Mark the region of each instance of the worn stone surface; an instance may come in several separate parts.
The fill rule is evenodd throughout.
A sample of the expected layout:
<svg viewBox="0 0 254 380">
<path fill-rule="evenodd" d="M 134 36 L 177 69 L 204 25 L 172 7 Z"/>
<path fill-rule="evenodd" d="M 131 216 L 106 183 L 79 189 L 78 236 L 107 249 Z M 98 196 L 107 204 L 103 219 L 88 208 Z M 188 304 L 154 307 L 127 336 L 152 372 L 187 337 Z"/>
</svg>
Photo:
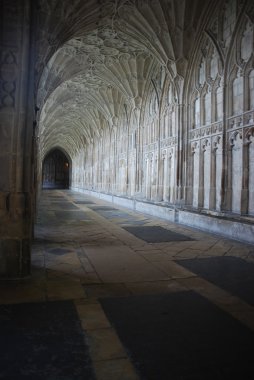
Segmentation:
<svg viewBox="0 0 254 380">
<path fill-rule="evenodd" d="M 194 7 L 186 0 L 176 7 L 175 0 L 139 1 L 112 0 L 83 2 L 63 0 L 60 7 L 55 1 L 39 0 L 22 5 L 18 0 L 4 1 L 1 10 L 2 37 L 0 48 L 0 154 L 1 162 L 0 185 L 0 240 L 17 239 L 21 242 L 31 239 L 35 208 L 42 182 L 48 181 L 52 175 L 56 185 L 96 193 L 101 199 L 109 200 L 169 221 L 178 221 L 253 244 L 254 188 L 254 128 L 253 5 L 252 1 L 195 1 Z M 9 271 L 4 251 L 0 264 L 0 274 L 8 276 L 24 276 L 29 274 L 29 259 L 24 261 L 23 253 L 17 252 L 22 268 Z M 132 222 L 132 216 L 123 211 L 96 210 L 100 215 L 128 225 Z M 76 214 L 72 203 L 73 213 L 69 215 L 69 222 L 78 216 L 85 222 L 89 222 L 89 212 Z M 62 209 L 59 198 L 57 218 L 65 218 L 66 210 Z"/>
<path fill-rule="evenodd" d="M 67 378 L 71 380 L 83 380 L 84 378 L 95 379 L 87 344 L 85 343 L 84 334 L 81 328 L 75 308 L 72 301 L 57 301 L 53 302 L 39 302 L 0 306 L 1 326 L 0 328 L 2 337 L 0 345 L 1 357 L 1 365 L 0 374 L 1 378 L 23 379 L 36 378 L 41 380 L 47 378 Z M 6 349 L 6 342 L 12 350 Z"/>
<path fill-rule="evenodd" d="M 82 366 L 88 357 L 97 379 L 137 379 L 142 378 L 137 362 L 119 334 L 117 324 L 124 325 L 126 319 L 138 322 L 137 318 L 132 318 L 132 309 L 127 314 L 113 322 L 104 311 L 102 304 L 113 299 L 115 303 L 122 302 L 130 306 L 133 297 L 147 297 L 147 302 L 137 302 L 135 313 L 139 310 L 143 328 L 147 326 L 149 332 L 140 334 L 145 351 L 156 344 L 146 344 L 151 331 L 157 331 L 156 340 L 160 347 L 171 326 L 173 332 L 185 329 L 187 335 L 190 331 L 189 345 L 178 346 L 179 355 L 176 359 L 182 364 L 182 357 L 188 356 L 188 348 L 196 362 L 201 362 L 199 353 L 201 349 L 195 335 L 201 322 L 208 339 L 215 339 L 209 336 L 208 319 L 203 316 L 209 314 L 210 321 L 216 321 L 216 326 L 222 333 L 216 335 L 216 348 L 221 345 L 221 337 L 225 331 L 230 331 L 230 340 L 236 342 L 239 331 L 239 325 L 247 327 L 249 337 L 253 328 L 253 306 L 238 292 L 224 286 L 233 274 L 233 278 L 244 278 L 249 264 L 253 262 L 253 246 L 226 239 L 156 218 L 150 218 L 138 212 L 130 211 L 114 206 L 120 212 L 124 211 L 131 217 L 135 226 L 135 221 L 146 220 L 147 225 L 160 226 L 196 240 L 150 243 L 141 241 L 123 229 L 123 225 L 115 218 L 110 219 L 90 210 L 89 205 L 81 203 L 76 206 L 85 213 L 89 213 L 90 219 L 85 222 L 73 216 L 60 219 L 55 214 L 59 211 L 54 205 L 61 199 L 62 208 L 68 213 L 72 213 L 73 199 L 91 201 L 99 207 L 112 207 L 107 202 L 69 191 L 42 191 L 38 213 L 31 261 L 32 275 L 24 280 L 5 280 L 0 282 L 0 308 L 4 313 L 15 310 L 15 317 L 9 321 L 12 332 L 17 328 L 18 306 L 29 322 L 26 326 L 27 336 L 35 335 L 33 339 L 25 342 L 27 349 L 35 350 L 32 342 L 36 342 L 37 319 L 31 317 L 40 314 L 40 308 L 67 302 L 75 305 L 76 321 L 83 330 L 87 349 L 82 355 Z M 220 282 L 202 278 L 202 273 L 196 273 L 193 268 L 184 268 L 184 261 L 206 260 L 209 273 L 211 258 L 218 264 L 222 258 L 224 265 L 213 273 Z M 169 321 L 167 312 L 160 316 L 166 320 L 165 326 L 155 320 L 151 323 L 150 317 L 160 313 L 163 302 L 158 301 L 158 306 L 153 307 L 153 300 L 168 299 L 178 301 L 178 307 L 167 304 L 175 321 Z M 208 379 L 212 375 L 212 380 L 216 379 L 216 374 L 207 369 L 185 366 L 188 377 L 201 375 Z M 166 348 L 158 360 L 153 356 L 146 367 L 152 366 L 154 370 L 166 354 L 166 363 L 159 367 L 171 372 L 177 367 L 171 366 Z M 42 370 L 35 354 L 33 367 L 27 362 L 17 364 L 13 370 L 20 371 L 25 363 L 28 371 L 36 371 L 38 379 Z M 189 291 L 204 298 L 196 309 L 195 296 L 184 298 Z M 241 262 L 246 270 L 237 265 L 233 266 L 234 273 L 226 263 L 232 261 L 236 263 Z M 5 348 L 4 357 L 12 358 L 13 351 Z M 207 347 L 205 359 L 208 363 L 213 356 Z M 43 318 L 45 326 L 50 330 L 50 314 L 48 319 Z M 77 363 L 76 368 L 84 376 L 86 370 Z M 244 357 L 239 353 L 239 363 L 244 363 Z M 69 368 L 72 364 L 66 359 L 64 365 Z M 227 362 L 222 360 L 221 368 L 225 368 Z M 125 308 L 116 308 L 119 313 L 124 312 Z M 229 325 L 225 327 L 224 320 L 229 320 Z M 174 333 L 175 344 L 179 335 Z M 54 362 L 54 371 L 58 368 L 58 364 Z M 33 303 L 35 313 L 30 313 Z M 60 348 L 56 350 L 56 355 L 61 353 Z M 246 358 L 253 352 L 249 349 Z M 186 318 L 185 322 L 181 325 L 182 318 Z M 61 307 L 56 315 L 61 315 Z M 190 319 L 194 329 L 190 329 Z M 197 317 L 193 318 L 193 313 L 197 313 Z M 193 351 L 194 343 L 197 349 Z M 234 323 L 235 328 L 230 330 Z"/>
</svg>

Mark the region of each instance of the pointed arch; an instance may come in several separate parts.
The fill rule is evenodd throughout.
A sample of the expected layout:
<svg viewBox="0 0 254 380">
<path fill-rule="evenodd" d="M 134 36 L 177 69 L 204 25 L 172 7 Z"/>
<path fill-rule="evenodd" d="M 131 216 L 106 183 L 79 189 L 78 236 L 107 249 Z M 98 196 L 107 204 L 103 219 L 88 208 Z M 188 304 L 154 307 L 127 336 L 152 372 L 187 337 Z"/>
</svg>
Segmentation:
<svg viewBox="0 0 254 380">
<path fill-rule="evenodd" d="M 52 189 L 67 189 L 70 187 L 71 171 L 72 163 L 70 157 L 65 150 L 59 147 L 55 147 L 45 154 L 44 158 L 42 162 L 42 188 L 47 189 L 47 188 Z"/>
</svg>

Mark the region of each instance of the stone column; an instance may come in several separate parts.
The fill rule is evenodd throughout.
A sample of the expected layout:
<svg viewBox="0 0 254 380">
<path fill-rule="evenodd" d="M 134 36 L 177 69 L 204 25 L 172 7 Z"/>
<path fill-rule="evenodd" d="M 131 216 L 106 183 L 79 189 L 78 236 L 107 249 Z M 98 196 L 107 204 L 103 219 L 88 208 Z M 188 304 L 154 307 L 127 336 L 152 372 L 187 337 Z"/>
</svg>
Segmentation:
<svg viewBox="0 0 254 380">
<path fill-rule="evenodd" d="M 186 108 L 184 104 L 180 104 L 177 106 L 176 119 L 176 124 L 178 128 L 176 135 L 177 139 L 176 156 L 176 160 L 175 164 L 176 170 L 175 198 L 175 202 L 179 204 L 186 202 L 185 196 L 185 187 L 186 185 L 184 180 L 185 174 L 185 159 L 184 155 L 186 154 L 187 144 L 186 146 L 187 139 L 185 121 L 186 112 Z"/>
<path fill-rule="evenodd" d="M 33 197 L 34 182 L 32 173 L 34 172 L 33 141 L 34 98 L 33 94 L 34 88 L 34 45 L 33 40 L 35 32 L 33 8 L 34 2 L 26 0 L 2 0 L 0 19 L 1 27 L 0 54 L 0 158 L 1 162 L 0 169 L 0 277 L 7 278 L 17 278 L 29 275 L 30 271 L 30 256 L 32 231 Z"/>
<path fill-rule="evenodd" d="M 243 157 L 243 176 L 242 181 L 241 202 L 241 214 L 248 214 L 249 202 L 249 176 L 253 174 L 249 172 L 249 150 L 250 140 L 246 139 L 245 140 L 243 144 L 243 153 L 242 151 Z"/>
<path fill-rule="evenodd" d="M 218 184 L 217 183 L 217 169 L 218 171 L 217 164 L 217 154 L 219 141 L 219 137 L 217 136 L 212 140 L 211 159 L 211 169 L 210 167 L 211 173 L 211 182 L 210 189 L 209 200 L 210 208 L 211 210 L 216 209 L 216 192 Z"/>
<path fill-rule="evenodd" d="M 190 173 L 191 181 L 190 186 L 191 184 L 191 190 L 189 194 L 192 206 L 196 208 L 198 207 L 198 188 L 197 184 L 199 183 L 199 173 L 198 169 L 199 151 L 199 145 L 198 141 L 195 141 L 191 143 L 191 153 L 192 157 L 191 162 L 191 169 L 189 173 Z"/>
<path fill-rule="evenodd" d="M 167 165 L 168 165 L 167 152 L 168 151 L 164 150 L 161 153 L 161 167 L 162 165 L 161 171 L 161 175 L 160 192 L 161 200 L 166 201 L 164 200 L 168 201 L 167 193 L 168 191 L 168 177 L 167 179 L 168 174 L 168 170 Z"/>
<path fill-rule="evenodd" d="M 164 153 L 159 151 L 157 163 L 157 195 L 156 199 L 157 201 L 161 201 L 163 200 L 164 186 L 165 176 L 164 178 L 165 172 L 165 155 Z"/>
<path fill-rule="evenodd" d="M 226 150 L 227 148 L 227 168 L 226 177 L 225 184 L 226 182 L 225 192 L 224 196 L 223 209 L 227 211 L 232 211 L 232 200 L 233 196 L 232 191 L 233 171 L 233 158 L 234 138 L 234 134 L 233 134 L 227 143 Z M 240 177 L 239 180 L 241 181 Z"/>
<path fill-rule="evenodd" d="M 206 146 L 205 141 L 200 141 L 201 147 L 200 145 L 200 150 L 199 155 L 200 153 L 199 160 L 199 179 L 198 198 L 198 207 L 200 208 L 204 207 L 204 157 L 206 149 Z"/>
</svg>

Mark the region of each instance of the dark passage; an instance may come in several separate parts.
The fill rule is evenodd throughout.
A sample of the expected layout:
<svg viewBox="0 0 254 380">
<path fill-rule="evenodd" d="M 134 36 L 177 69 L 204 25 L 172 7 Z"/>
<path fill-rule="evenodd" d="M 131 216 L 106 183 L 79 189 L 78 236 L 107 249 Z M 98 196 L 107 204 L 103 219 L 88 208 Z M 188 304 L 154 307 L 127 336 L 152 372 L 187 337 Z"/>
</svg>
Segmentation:
<svg viewBox="0 0 254 380">
<path fill-rule="evenodd" d="M 84 336 L 80 326 L 77 314 L 74 306 L 71 301 L 56 301 L 58 302 L 37 303 L 10 305 L 0 305 L 0 353 L 1 357 L 0 378 L 14 380 L 95 380 L 87 347 L 84 341 Z"/>
<path fill-rule="evenodd" d="M 101 298 L 100 301 L 107 316 L 116 329 L 119 336 L 129 353 L 142 379 L 151 380 L 232 380 L 232 378 L 247 380 L 253 378 L 254 333 L 239 322 L 193 291 L 187 291 L 169 294 L 105 298 Z"/>
<path fill-rule="evenodd" d="M 61 151 L 59 149 L 55 149 L 48 154 L 45 158 L 43 162 L 42 173 L 42 187 L 45 189 L 69 189 L 69 180 L 70 162 L 66 155 Z"/>
<path fill-rule="evenodd" d="M 211 258 L 193 259 L 181 260 L 175 261 L 179 264 L 209 281 L 237 296 L 254 306 L 254 264 L 237 257 L 213 257 Z"/>
</svg>

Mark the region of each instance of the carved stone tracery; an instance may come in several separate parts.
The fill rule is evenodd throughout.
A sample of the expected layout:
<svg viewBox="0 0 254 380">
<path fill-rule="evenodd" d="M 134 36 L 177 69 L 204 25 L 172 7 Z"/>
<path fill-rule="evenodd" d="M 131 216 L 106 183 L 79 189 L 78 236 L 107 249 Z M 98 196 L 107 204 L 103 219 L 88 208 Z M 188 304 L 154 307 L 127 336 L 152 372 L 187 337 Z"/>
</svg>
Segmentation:
<svg viewBox="0 0 254 380">
<path fill-rule="evenodd" d="M 80 29 L 78 34 L 66 35 L 70 21 L 75 22 L 75 10 L 81 6 L 78 0 L 68 8 L 65 2 L 61 9 L 51 2 L 46 2 L 46 14 L 55 13 L 51 9 L 56 9 L 56 17 L 65 24 L 62 43 L 56 42 L 60 35 L 59 28 L 50 27 L 52 38 L 46 51 L 51 53 L 40 79 L 38 91 L 40 107 L 40 146 L 42 157 L 56 142 L 55 130 L 61 130 L 61 143 L 78 166 L 80 152 L 86 149 L 86 145 L 93 143 L 94 147 L 87 157 L 89 162 L 93 150 L 98 149 L 98 139 L 105 135 L 106 141 L 100 165 L 96 164 L 94 178 L 98 178 L 100 172 L 112 172 L 119 182 L 113 186 L 117 194 L 139 191 L 145 197 L 155 200 L 158 189 L 159 198 L 168 197 L 169 182 L 161 178 L 170 174 L 170 187 L 176 186 L 175 172 L 182 172 L 180 181 L 184 187 L 184 178 L 194 175 L 189 198 L 193 197 L 192 207 L 215 207 L 219 212 L 224 206 L 221 195 L 232 185 L 230 174 L 224 181 L 222 166 L 230 167 L 230 160 L 221 148 L 230 149 L 232 133 L 242 133 L 253 124 L 254 87 L 253 62 L 253 22 L 246 9 L 251 6 L 235 0 L 215 1 L 213 6 L 203 5 L 195 15 L 186 1 L 180 11 L 173 0 L 152 2 L 144 1 L 105 1 L 103 7 L 95 1 L 93 10 L 83 7 L 79 23 Z M 194 154 L 195 159 L 187 163 L 187 173 L 177 167 L 189 150 Z M 93 182 L 90 168 L 85 178 Z M 229 196 L 225 207 L 230 210 L 232 205 Z M 242 195 L 234 193 L 234 203 L 238 205 L 237 197 Z M 117 175 L 117 167 L 121 167 L 122 175 Z M 111 133 L 112 125 L 115 129 L 114 139 Z M 90 20 L 85 16 L 85 12 L 92 15 Z M 96 182 L 86 186 L 96 188 Z M 185 44 L 187 34 L 192 36 Z M 182 152 L 172 154 L 171 149 Z M 127 187 L 119 183 L 126 180 Z M 199 30 L 199 22 L 205 20 Z M 221 183 L 227 187 L 220 190 Z M 241 12 L 244 5 L 247 12 Z M 169 171 L 169 158 L 172 166 Z M 53 22 L 49 16 L 47 22 Z M 136 173 L 147 173 L 143 176 Z M 100 190 L 104 189 L 101 182 Z"/>
</svg>

